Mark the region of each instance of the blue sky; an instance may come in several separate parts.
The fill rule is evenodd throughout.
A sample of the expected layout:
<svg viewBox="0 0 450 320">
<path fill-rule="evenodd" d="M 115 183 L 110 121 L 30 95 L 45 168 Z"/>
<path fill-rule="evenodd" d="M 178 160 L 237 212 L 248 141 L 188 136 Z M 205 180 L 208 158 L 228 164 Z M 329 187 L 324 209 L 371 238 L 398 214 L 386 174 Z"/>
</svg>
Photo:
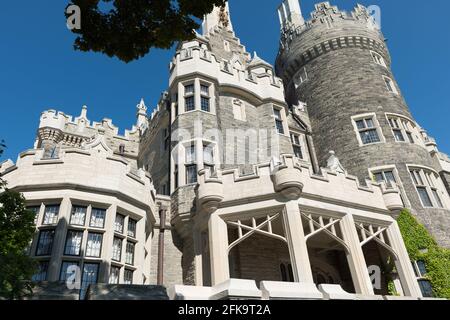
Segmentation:
<svg viewBox="0 0 450 320">
<path fill-rule="evenodd" d="M 172 51 L 155 50 L 139 61 L 126 64 L 99 54 L 75 52 L 72 47 L 74 37 L 66 28 L 63 13 L 67 0 L 49 0 L 29 1 L 2 1 L 0 9 L 0 139 L 5 139 L 8 146 L 4 158 L 16 159 L 19 152 L 32 148 L 41 112 L 48 109 L 57 109 L 74 116 L 78 115 L 84 103 L 89 106 L 88 117 L 92 120 L 110 119 L 123 130 L 130 127 L 135 121 L 135 106 L 143 96 L 149 108 L 156 104 L 162 91 L 168 86 L 168 64 L 172 56 Z M 392 55 L 394 72 L 409 105 L 417 121 L 437 139 L 442 152 L 450 153 L 450 142 L 447 128 L 450 115 L 450 21 L 447 16 L 450 11 L 450 0 L 421 1 L 417 0 L 359 0 L 364 5 L 378 4 L 382 10 L 382 27 Z M 268 61 L 274 62 L 278 48 L 279 26 L 276 9 L 281 0 L 230 0 L 231 14 L 235 31 L 250 52 L 257 51 L 259 55 Z M 346 10 L 352 9 L 358 0 L 334 0 L 332 3 Z M 301 4 L 305 17 L 309 15 L 317 1 L 303 0 Z"/>
</svg>

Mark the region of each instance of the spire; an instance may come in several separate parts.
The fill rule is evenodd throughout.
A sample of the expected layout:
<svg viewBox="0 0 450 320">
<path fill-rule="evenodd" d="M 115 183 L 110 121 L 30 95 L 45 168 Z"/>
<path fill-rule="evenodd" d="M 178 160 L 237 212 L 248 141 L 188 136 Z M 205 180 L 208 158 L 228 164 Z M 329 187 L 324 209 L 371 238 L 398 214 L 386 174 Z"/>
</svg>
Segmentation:
<svg viewBox="0 0 450 320">
<path fill-rule="evenodd" d="M 137 126 L 142 129 L 146 127 L 147 124 L 148 126 L 147 112 L 147 108 L 145 104 L 143 97 L 140 102 L 137 106 L 138 111 L 137 114 Z"/>
<path fill-rule="evenodd" d="M 213 11 L 209 14 L 205 16 L 202 27 L 203 35 L 207 34 L 213 29 L 217 27 L 223 27 L 229 31 L 233 31 L 232 22 L 231 24 L 229 5 L 227 1 L 223 7 L 214 7 Z"/>
<path fill-rule="evenodd" d="M 278 9 L 279 18 L 282 29 L 293 28 L 303 26 L 305 22 L 304 18 L 303 18 L 300 5 L 299 0 L 283 0 L 282 3 Z"/>
</svg>

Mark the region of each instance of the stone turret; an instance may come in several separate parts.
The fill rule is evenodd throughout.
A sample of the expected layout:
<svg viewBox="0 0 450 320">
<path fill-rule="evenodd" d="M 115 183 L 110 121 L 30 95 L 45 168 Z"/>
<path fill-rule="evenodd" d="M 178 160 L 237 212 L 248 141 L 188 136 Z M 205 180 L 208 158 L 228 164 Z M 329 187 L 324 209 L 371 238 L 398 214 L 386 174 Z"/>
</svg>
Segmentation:
<svg viewBox="0 0 450 320">
<path fill-rule="evenodd" d="M 448 202 L 448 195 L 439 176 L 440 167 L 435 155 L 429 152 L 434 149 L 423 135 L 423 130 L 414 119 L 402 95 L 391 69 L 391 58 L 383 36 L 378 25 L 365 7 L 357 5 L 352 12 L 344 12 L 327 2 L 316 4 L 310 19 L 303 24 L 282 22 L 280 47 L 276 63 L 276 74 L 284 80 L 287 103 L 295 106 L 300 100 L 308 105 L 305 109 L 309 117 L 318 159 L 321 165 L 325 165 L 329 157 L 329 150 L 335 150 L 341 163 L 349 173 L 357 176 L 361 182 L 368 178 L 387 179 L 382 171 L 388 171 L 389 178 L 402 186 L 404 206 L 411 209 L 443 245 L 450 246 L 450 241 L 446 232 L 450 226 L 450 218 L 448 207 L 444 202 Z M 409 173 L 416 168 L 420 168 L 423 180 L 429 174 L 439 187 L 427 184 L 427 195 L 414 182 Z"/>
</svg>

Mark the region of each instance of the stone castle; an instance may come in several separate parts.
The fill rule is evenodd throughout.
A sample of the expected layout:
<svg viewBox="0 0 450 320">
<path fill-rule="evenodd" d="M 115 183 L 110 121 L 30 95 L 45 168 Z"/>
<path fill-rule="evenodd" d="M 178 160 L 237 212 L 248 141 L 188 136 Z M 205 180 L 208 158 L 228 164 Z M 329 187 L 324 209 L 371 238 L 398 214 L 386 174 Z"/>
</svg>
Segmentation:
<svg viewBox="0 0 450 320">
<path fill-rule="evenodd" d="M 426 268 L 421 261 L 410 261 L 395 219 L 403 208 L 409 209 L 428 229 L 442 246 L 450 247 L 450 158 L 437 150 L 437 144 L 413 118 L 391 71 L 391 59 L 382 33 L 367 9 L 359 5 L 351 12 L 344 12 L 326 2 L 317 4 L 309 20 L 304 20 L 298 0 L 284 0 L 278 10 L 281 24 L 281 42 L 275 67 L 254 54 L 250 54 L 235 35 L 228 6 L 217 8 L 204 18 L 203 31 L 192 41 L 180 43 L 170 64 L 169 87 L 150 116 L 143 100 L 137 105 L 137 124 L 121 137 L 110 119 L 91 123 L 85 106 L 77 118 L 53 110 L 43 111 L 34 148 L 21 153 L 16 164 L 11 161 L 1 162 L 0 173 L 10 188 L 23 193 L 30 209 L 36 211 L 36 234 L 29 253 L 39 261 L 39 271 L 33 279 L 38 282 L 64 283 L 79 271 L 82 299 L 90 287 L 116 285 L 140 290 L 135 286 L 164 285 L 171 299 L 394 299 L 390 286 L 405 300 L 432 297 L 430 283 L 423 277 Z"/>
</svg>

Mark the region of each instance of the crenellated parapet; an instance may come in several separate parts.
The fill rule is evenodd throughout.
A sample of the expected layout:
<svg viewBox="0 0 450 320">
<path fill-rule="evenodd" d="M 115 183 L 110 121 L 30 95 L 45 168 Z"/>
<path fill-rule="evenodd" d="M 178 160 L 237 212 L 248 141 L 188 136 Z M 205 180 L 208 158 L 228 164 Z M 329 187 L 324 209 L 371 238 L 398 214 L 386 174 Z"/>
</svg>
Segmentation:
<svg viewBox="0 0 450 320">
<path fill-rule="evenodd" d="M 281 33 L 280 48 L 277 61 L 277 72 L 283 71 L 283 80 L 291 78 L 297 70 L 312 60 L 328 52 L 345 48 L 363 48 L 372 50 L 382 55 L 389 66 L 390 64 L 390 56 L 385 44 L 385 39 L 381 32 L 379 27 L 374 19 L 370 14 L 367 8 L 358 4 L 353 11 L 349 12 L 339 10 L 337 6 L 333 6 L 328 2 L 323 2 L 315 5 L 315 10 L 311 14 L 311 18 L 301 25 L 288 25 L 282 28 Z"/>
<path fill-rule="evenodd" d="M 138 106 L 137 123 L 131 130 L 125 130 L 124 136 L 119 134 L 119 128 L 113 124 L 112 120 L 106 118 L 99 122 L 91 122 L 87 117 L 87 107 L 83 106 L 81 114 L 75 118 L 64 113 L 53 110 L 44 111 L 41 115 L 36 144 L 34 148 L 42 148 L 46 150 L 46 157 L 56 157 L 60 149 L 69 148 L 78 148 L 83 149 L 85 144 L 89 144 L 100 136 L 105 136 L 107 143 L 116 153 L 133 157 L 137 156 L 141 132 L 146 131 L 146 107 L 142 100 Z"/>
<path fill-rule="evenodd" d="M 38 149 L 29 150 L 20 154 L 16 163 L 9 161 L 0 164 L 0 177 L 8 182 L 8 188 L 24 191 L 51 188 L 57 186 L 61 189 L 94 190 L 108 194 L 119 196 L 144 207 L 150 206 L 152 213 L 156 212 L 154 207 L 156 194 L 151 178 L 144 170 L 135 168 L 131 163 L 116 155 L 100 140 L 83 150 L 76 148 L 68 148 L 61 151 L 57 159 L 43 159 L 44 150 Z"/>
<path fill-rule="evenodd" d="M 292 155 L 283 155 L 278 159 L 274 159 L 269 163 L 264 163 L 254 166 L 254 174 L 242 176 L 238 169 L 226 170 L 217 170 L 213 175 L 207 169 L 199 172 L 198 198 L 203 210 L 209 213 L 213 212 L 220 206 L 225 206 L 229 203 L 237 204 L 252 201 L 259 201 L 272 197 L 277 197 L 286 201 L 302 198 L 318 199 L 322 201 L 341 204 L 348 207 L 369 207 L 373 210 L 387 214 L 396 214 L 404 207 L 398 187 L 394 185 L 388 185 L 367 180 L 365 185 L 361 185 L 357 177 L 348 174 L 332 168 L 322 168 L 320 175 L 314 173 L 312 166 L 301 161 Z"/>
<path fill-rule="evenodd" d="M 222 59 L 209 49 L 208 45 L 199 38 L 196 40 L 183 44 L 176 53 L 170 65 L 170 85 L 173 86 L 177 80 L 196 74 L 201 75 L 214 80 L 221 86 L 225 86 L 242 89 L 256 96 L 261 100 L 268 99 L 275 99 L 280 101 L 284 101 L 284 96 L 283 83 L 281 79 L 275 76 L 274 67 L 256 55 L 245 54 L 243 59 L 241 54 L 235 54 L 229 59 Z"/>
</svg>

